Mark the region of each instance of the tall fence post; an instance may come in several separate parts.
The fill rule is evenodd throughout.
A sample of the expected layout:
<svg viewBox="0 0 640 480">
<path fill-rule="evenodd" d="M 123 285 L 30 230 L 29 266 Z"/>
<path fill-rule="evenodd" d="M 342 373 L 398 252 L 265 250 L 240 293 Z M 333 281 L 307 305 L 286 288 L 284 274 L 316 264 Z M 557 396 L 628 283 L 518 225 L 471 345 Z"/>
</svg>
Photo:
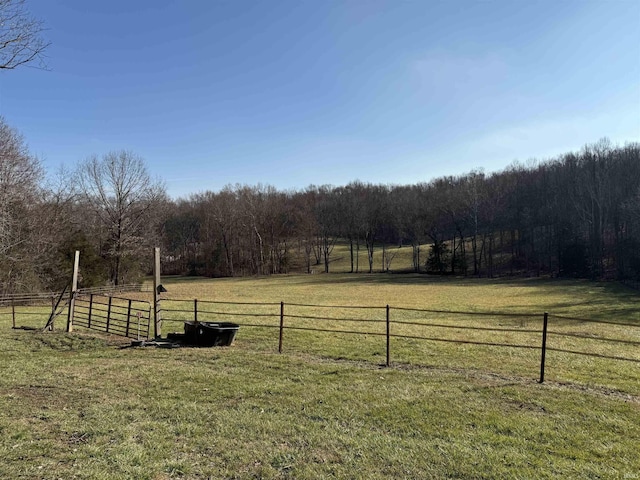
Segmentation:
<svg viewBox="0 0 640 480">
<path fill-rule="evenodd" d="M 386 366 L 389 367 L 390 365 L 390 309 L 389 305 L 386 305 Z"/>
<path fill-rule="evenodd" d="M 196 299 L 194 299 L 194 321 L 196 325 L 198 322 L 198 300 Z"/>
<path fill-rule="evenodd" d="M 72 279 L 72 285 L 70 294 L 68 315 L 66 331 L 70 333 L 73 331 L 73 325 L 75 310 L 75 302 L 77 294 L 77 289 L 79 269 L 79 257 L 80 253 L 79 251 L 75 251 L 74 263 Z"/>
<path fill-rule="evenodd" d="M 541 355 L 541 359 L 540 376 L 539 383 L 543 383 L 544 381 L 545 362 L 546 352 L 547 328 L 548 326 L 548 313 L 546 312 L 544 313 L 543 328 L 542 344 Z"/>
<path fill-rule="evenodd" d="M 154 322 L 154 337 L 157 339 L 161 337 L 162 333 L 162 327 L 160 305 L 160 296 L 163 290 L 165 291 L 161 284 L 161 277 L 160 248 L 155 246 L 154 251 L 154 281 L 153 300 Z"/>
<path fill-rule="evenodd" d="M 280 318 L 279 339 L 279 347 L 278 349 L 279 353 L 282 353 L 283 341 L 284 318 L 284 302 L 281 302 L 280 307 Z"/>
</svg>

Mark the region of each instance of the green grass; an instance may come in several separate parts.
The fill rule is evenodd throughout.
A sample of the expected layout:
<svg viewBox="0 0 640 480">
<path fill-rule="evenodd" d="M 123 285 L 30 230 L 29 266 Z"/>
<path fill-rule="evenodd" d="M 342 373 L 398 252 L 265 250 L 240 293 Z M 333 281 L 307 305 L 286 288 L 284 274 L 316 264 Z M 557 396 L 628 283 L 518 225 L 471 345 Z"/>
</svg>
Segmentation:
<svg viewBox="0 0 640 480">
<path fill-rule="evenodd" d="M 233 347 L 210 349 L 121 348 L 124 340 L 80 331 L 73 334 L 12 330 L 9 316 L 0 316 L 0 366 L 0 478 L 139 478 L 144 479 L 203 478 L 623 478 L 640 474 L 637 446 L 640 442 L 640 380 L 638 364 L 548 352 L 547 383 L 537 384 L 538 352 L 400 339 L 392 339 L 392 368 L 384 368 L 384 338 L 286 330 L 284 355 L 277 354 L 277 329 L 241 327 Z M 170 298 L 350 305 L 391 305 L 421 308 L 514 312 L 544 312 L 640 324 L 637 293 L 611 284 L 561 281 L 501 281 L 437 280 L 413 275 L 311 275 L 244 279 L 164 281 Z M 554 329 L 636 339 L 639 332 L 612 326 L 551 320 Z M 604 348 L 587 340 L 551 338 L 558 346 L 576 342 L 581 349 Z M 637 358 L 636 349 L 617 346 L 618 353 Z M 36 325 L 46 322 L 36 315 L 21 320 Z M 495 325 L 496 319 L 475 317 L 470 321 Z M 448 335 L 489 335 L 453 330 Z M 440 316 L 437 321 L 461 321 Z M 335 313 L 354 313 L 345 307 Z M 527 342 L 520 333 L 513 340 Z M 520 322 L 508 317 L 499 321 Z"/>
</svg>

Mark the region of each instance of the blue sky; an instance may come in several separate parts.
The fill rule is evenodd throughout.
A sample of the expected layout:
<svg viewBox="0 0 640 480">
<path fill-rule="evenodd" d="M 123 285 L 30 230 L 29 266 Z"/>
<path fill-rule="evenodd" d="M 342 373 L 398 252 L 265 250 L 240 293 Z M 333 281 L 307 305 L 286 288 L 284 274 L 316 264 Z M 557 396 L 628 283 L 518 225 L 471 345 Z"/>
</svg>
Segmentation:
<svg viewBox="0 0 640 480">
<path fill-rule="evenodd" d="M 0 114 L 24 135 L 32 153 L 40 157 L 50 174 L 64 164 L 68 169 L 89 156 L 127 148 L 145 159 L 151 173 L 165 180 L 169 194 L 176 197 L 233 184 L 271 184 L 280 189 L 301 189 L 311 184 L 342 185 L 354 180 L 405 185 L 483 167 L 487 172 L 503 169 L 515 160 L 542 159 L 582 147 L 606 135 L 615 143 L 640 140 L 640 1 L 628 1 L 438 1 L 228 0 L 222 1 L 112 0 L 104 3 L 81 0 L 28 0 L 28 9 L 47 25 L 49 72 L 30 68 L 0 72 Z"/>
</svg>

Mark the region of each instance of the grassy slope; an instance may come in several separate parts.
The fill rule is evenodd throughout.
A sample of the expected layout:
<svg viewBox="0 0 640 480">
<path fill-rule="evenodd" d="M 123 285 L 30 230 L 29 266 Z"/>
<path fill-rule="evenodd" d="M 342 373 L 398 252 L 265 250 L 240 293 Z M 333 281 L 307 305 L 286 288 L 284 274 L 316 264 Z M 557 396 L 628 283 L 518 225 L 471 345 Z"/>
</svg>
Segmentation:
<svg viewBox="0 0 640 480">
<path fill-rule="evenodd" d="M 364 478 L 620 478 L 640 472 L 637 446 L 640 442 L 640 390 L 636 364 L 552 356 L 551 382 L 539 386 L 527 359 L 521 365 L 515 353 L 419 342 L 405 351 L 400 340 L 393 345 L 398 358 L 393 369 L 379 368 L 367 344 L 346 336 L 341 347 L 329 347 L 327 338 L 304 334 L 287 336 L 286 355 L 274 354 L 273 330 L 241 329 L 234 347 L 217 349 L 119 349 L 112 338 L 9 330 L 10 322 L 0 319 L 2 377 L 0 381 L 0 478 Z M 437 308 L 552 311 L 565 314 L 639 322 L 637 294 L 611 285 L 582 282 L 523 281 L 513 282 L 433 281 L 424 276 L 311 276 L 166 282 L 170 297 L 225 300 L 305 302 L 337 304 L 390 304 Z M 426 344 L 420 357 L 402 357 Z M 581 362 L 564 368 L 563 361 Z M 612 369 L 623 373 L 610 379 Z M 365 354 L 357 353 L 360 343 Z"/>
</svg>

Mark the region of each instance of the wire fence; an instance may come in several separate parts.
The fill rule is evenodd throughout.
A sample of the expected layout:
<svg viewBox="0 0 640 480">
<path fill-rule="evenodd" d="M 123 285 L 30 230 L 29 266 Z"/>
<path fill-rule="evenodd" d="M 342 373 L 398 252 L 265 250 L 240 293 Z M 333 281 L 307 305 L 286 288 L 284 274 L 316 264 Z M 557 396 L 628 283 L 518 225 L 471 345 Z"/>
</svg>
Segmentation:
<svg viewBox="0 0 640 480">
<path fill-rule="evenodd" d="M 33 293 L 27 293 L 5 294 L 0 295 L 0 307 L 14 305 L 18 306 L 25 305 L 32 306 L 47 303 L 54 301 L 60 297 L 60 292 L 35 292 Z M 77 295 L 88 295 L 92 294 L 113 295 L 118 293 L 133 292 L 152 292 L 152 286 L 145 284 L 123 284 L 125 285 L 82 288 L 77 290 Z M 64 299 L 69 299 L 69 292 L 65 291 Z"/>
</svg>

